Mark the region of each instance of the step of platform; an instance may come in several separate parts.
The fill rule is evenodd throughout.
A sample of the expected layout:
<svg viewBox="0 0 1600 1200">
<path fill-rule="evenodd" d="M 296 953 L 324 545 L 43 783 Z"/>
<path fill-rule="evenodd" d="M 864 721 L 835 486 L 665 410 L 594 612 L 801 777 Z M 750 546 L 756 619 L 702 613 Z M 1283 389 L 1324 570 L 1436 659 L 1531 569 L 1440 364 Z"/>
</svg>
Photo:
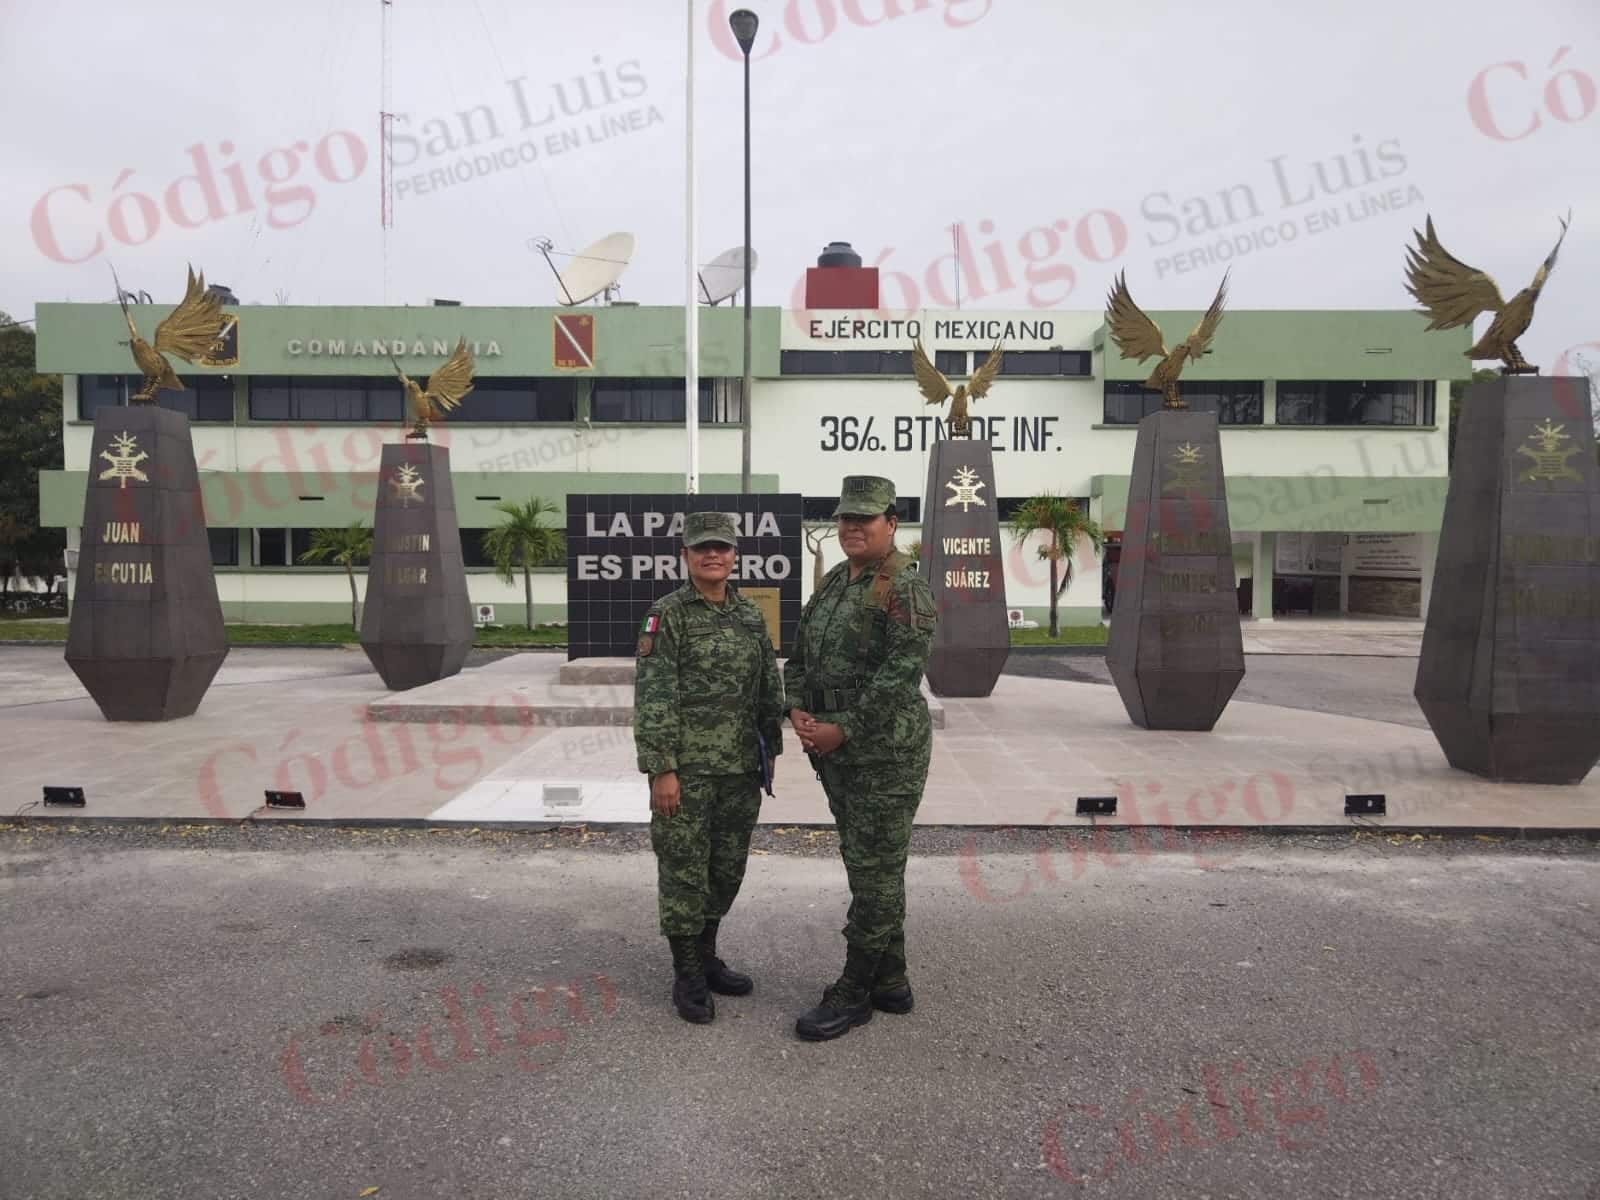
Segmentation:
<svg viewBox="0 0 1600 1200">
<path fill-rule="evenodd" d="M 389 695 L 368 704 L 367 713 L 373 721 L 525 726 L 624 726 L 633 724 L 633 660 L 618 658 L 581 659 L 563 663 L 550 654 L 516 654 L 422 687 Z M 945 728 L 945 705 L 923 685 L 934 729 Z"/>
</svg>

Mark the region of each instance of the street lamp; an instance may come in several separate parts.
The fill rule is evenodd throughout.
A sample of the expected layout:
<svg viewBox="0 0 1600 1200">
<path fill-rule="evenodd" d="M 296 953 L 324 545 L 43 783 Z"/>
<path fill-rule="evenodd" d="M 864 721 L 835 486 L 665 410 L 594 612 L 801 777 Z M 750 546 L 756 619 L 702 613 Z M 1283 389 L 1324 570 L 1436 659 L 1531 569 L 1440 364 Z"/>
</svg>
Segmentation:
<svg viewBox="0 0 1600 1200">
<path fill-rule="evenodd" d="M 743 54 L 744 68 L 744 263 L 743 384 L 741 398 L 741 492 L 748 495 L 751 490 L 752 369 L 751 354 L 751 180 L 750 91 L 750 53 L 759 25 L 757 14 L 748 9 L 738 9 L 729 15 L 730 28 Z"/>
</svg>

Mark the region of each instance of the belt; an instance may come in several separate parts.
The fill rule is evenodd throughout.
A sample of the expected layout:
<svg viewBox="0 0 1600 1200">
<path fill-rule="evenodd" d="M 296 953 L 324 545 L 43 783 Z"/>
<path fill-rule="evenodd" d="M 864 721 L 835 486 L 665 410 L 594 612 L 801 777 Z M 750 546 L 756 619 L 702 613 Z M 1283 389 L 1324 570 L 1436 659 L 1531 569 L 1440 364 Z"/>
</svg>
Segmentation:
<svg viewBox="0 0 1600 1200">
<path fill-rule="evenodd" d="M 807 710 L 813 712 L 835 713 L 848 709 L 860 697 L 863 689 L 857 686 L 846 688 L 833 688 L 808 691 L 805 695 Z"/>
</svg>

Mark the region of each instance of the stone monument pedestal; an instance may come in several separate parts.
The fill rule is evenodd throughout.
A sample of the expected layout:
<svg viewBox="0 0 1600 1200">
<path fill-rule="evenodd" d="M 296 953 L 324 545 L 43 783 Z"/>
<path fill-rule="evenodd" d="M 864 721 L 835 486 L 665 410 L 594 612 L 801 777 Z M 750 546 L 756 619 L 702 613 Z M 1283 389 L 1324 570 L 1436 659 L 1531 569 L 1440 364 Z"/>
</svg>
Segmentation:
<svg viewBox="0 0 1600 1200">
<path fill-rule="evenodd" d="M 931 453 L 923 511 L 921 564 L 938 612 L 938 621 L 925 676 L 934 695 L 952 697 L 985 697 L 991 694 L 1010 652 L 1002 548 L 996 504 L 996 489 L 991 446 L 987 441 L 955 438 L 936 441 Z"/>
<path fill-rule="evenodd" d="M 213 570 L 188 417 L 148 404 L 98 409 L 92 443 L 80 551 L 64 658 L 109 721 L 161 721 L 194 714 L 229 648 Z"/>
<path fill-rule="evenodd" d="M 373 543 L 360 635 L 361 645 L 386 686 L 398 692 L 458 674 L 473 643 L 474 622 L 467 591 L 447 448 L 418 439 L 382 447 Z"/>
<path fill-rule="evenodd" d="M 1597 466 L 1587 384 L 1584 378 L 1515 376 L 1474 384 L 1464 397 L 1414 695 L 1451 765 L 1493 780 L 1541 783 L 1579 783 L 1600 758 L 1600 470 Z"/>
<path fill-rule="evenodd" d="M 1184 410 L 1164 410 L 1143 418 L 1138 429 L 1107 654 L 1107 666 L 1133 723 L 1149 730 L 1212 730 L 1245 672 L 1224 474 L 1216 415 Z"/>
</svg>

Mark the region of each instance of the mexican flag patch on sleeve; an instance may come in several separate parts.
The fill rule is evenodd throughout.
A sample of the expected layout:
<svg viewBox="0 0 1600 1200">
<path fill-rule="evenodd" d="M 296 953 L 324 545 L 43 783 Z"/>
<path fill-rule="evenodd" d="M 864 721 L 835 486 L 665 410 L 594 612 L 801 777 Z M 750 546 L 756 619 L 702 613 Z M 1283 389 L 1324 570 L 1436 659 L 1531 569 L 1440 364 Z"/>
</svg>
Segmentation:
<svg viewBox="0 0 1600 1200">
<path fill-rule="evenodd" d="M 659 614 L 653 613 L 649 613 L 644 619 L 641 629 L 641 633 L 646 634 L 653 634 L 659 631 L 660 623 L 660 619 Z"/>
</svg>

